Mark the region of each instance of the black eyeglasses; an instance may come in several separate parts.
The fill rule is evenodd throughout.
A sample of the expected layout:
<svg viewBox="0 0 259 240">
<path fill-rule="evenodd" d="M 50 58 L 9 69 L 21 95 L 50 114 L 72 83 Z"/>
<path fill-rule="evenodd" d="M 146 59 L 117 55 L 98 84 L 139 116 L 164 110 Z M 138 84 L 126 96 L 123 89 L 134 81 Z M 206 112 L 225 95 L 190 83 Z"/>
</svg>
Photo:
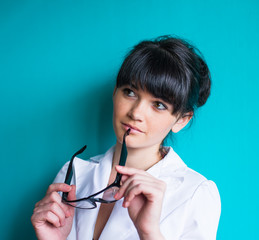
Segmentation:
<svg viewBox="0 0 259 240">
<path fill-rule="evenodd" d="M 69 193 L 63 192 L 62 195 L 62 201 L 71 206 L 82 209 L 93 209 L 97 207 L 97 206 L 96 202 L 105 203 L 112 203 L 118 200 L 114 199 L 114 195 L 119 191 L 120 185 L 122 175 L 119 173 L 117 173 L 115 181 L 111 184 L 102 190 L 85 198 L 82 198 L 74 200 L 67 200 L 68 194 Z M 86 146 L 84 146 L 84 147 L 74 154 L 71 159 L 69 165 L 68 169 L 66 174 L 65 183 L 70 185 L 71 184 L 72 174 L 72 167 L 73 161 L 75 157 L 83 152 L 86 148 Z M 127 155 L 127 150 L 125 140 L 126 136 L 129 135 L 130 129 L 128 129 L 125 133 L 123 137 L 123 141 L 119 165 L 121 166 L 125 166 Z"/>
</svg>

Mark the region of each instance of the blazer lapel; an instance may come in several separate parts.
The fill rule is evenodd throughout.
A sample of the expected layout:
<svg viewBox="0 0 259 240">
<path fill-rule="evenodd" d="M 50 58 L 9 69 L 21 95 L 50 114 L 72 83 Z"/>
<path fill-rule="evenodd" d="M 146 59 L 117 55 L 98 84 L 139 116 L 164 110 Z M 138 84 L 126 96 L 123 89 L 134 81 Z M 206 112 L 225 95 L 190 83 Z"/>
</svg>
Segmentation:
<svg viewBox="0 0 259 240">
<path fill-rule="evenodd" d="M 110 173 L 109 169 L 111 169 L 112 164 L 113 148 L 109 149 L 105 155 L 100 158 L 100 162 L 98 164 L 98 157 L 92 160 L 94 162 L 89 162 L 78 159 L 75 163 L 74 168 L 77 190 L 77 198 L 81 198 L 86 197 L 101 190 L 106 187 L 108 182 Z M 75 225 L 77 235 L 76 239 L 92 239 L 95 226 L 95 224 L 100 206 L 97 202 L 97 208 L 89 210 L 83 209 L 76 209 L 76 215 L 75 213 L 76 222 L 75 220 L 76 226 Z"/>
<path fill-rule="evenodd" d="M 109 218 L 109 219 L 106 224 L 99 239 L 101 240 L 114 239 L 120 240 L 131 239 L 138 239 L 138 235 L 135 227 L 128 214 L 128 212 L 127 208 L 122 207 L 123 199 L 117 201 Z"/>
<path fill-rule="evenodd" d="M 171 194 L 174 194 L 181 185 L 183 181 L 182 173 L 186 170 L 186 166 L 177 154 L 171 148 L 165 158 L 146 171 L 153 176 L 162 180 L 167 183 L 167 190 L 165 196 L 163 207 L 161 215 L 161 222 L 166 217 L 168 213 L 168 209 L 173 208 L 175 205 L 168 200 L 172 199 Z M 108 221 L 100 236 L 100 240 L 113 239 L 122 240 L 131 239 L 139 239 L 137 231 L 133 223 L 128 214 L 128 210 L 122 207 L 123 198 L 116 203 Z"/>
</svg>

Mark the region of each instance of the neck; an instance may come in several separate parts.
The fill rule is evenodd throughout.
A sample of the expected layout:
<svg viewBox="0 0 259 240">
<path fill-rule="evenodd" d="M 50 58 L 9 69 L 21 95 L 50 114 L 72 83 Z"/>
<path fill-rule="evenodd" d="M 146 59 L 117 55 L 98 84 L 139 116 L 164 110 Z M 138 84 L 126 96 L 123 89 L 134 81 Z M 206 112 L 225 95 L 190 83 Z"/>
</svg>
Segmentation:
<svg viewBox="0 0 259 240">
<path fill-rule="evenodd" d="M 131 148 L 127 147 L 127 151 L 128 153 L 127 157 L 126 166 L 129 167 L 143 170 L 147 170 L 159 161 L 162 159 L 161 154 L 159 150 L 160 145 L 155 145 L 151 147 L 141 148 Z M 113 167 L 114 167 L 119 164 L 120 156 L 121 152 L 122 144 L 117 141 L 113 158 Z"/>
</svg>

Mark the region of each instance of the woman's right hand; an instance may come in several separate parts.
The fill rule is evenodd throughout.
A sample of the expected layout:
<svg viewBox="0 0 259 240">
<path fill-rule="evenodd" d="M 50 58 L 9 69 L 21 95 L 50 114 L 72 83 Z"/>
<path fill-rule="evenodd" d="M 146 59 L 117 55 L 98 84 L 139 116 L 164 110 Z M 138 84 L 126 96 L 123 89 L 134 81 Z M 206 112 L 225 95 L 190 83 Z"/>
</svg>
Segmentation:
<svg viewBox="0 0 259 240">
<path fill-rule="evenodd" d="M 73 221 L 74 213 L 74 208 L 62 202 L 62 199 L 58 192 L 68 192 L 68 200 L 76 199 L 75 193 L 76 189 L 74 185 L 71 186 L 63 183 L 56 183 L 50 185 L 48 189 L 45 197 L 35 205 L 34 212 L 31 218 L 31 221 L 36 233 L 37 238 L 40 240 L 59 240 L 66 239 L 71 230 Z"/>
</svg>

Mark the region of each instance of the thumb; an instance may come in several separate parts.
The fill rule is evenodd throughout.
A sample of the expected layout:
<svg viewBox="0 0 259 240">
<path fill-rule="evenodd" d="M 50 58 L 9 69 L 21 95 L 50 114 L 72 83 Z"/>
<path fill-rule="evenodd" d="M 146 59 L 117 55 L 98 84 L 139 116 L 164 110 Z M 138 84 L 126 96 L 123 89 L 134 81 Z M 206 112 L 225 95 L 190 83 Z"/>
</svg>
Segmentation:
<svg viewBox="0 0 259 240">
<path fill-rule="evenodd" d="M 71 201 L 72 200 L 76 200 L 76 186 L 75 185 L 71 185 L 71 190 L 69 191 L 67 199 Z"/>
<path fill-rule="evenodd" d="M 76 200 L 76 187 L 75 185 L 71 185 L 71 190 L 69 191 L 67 199 L 70 200 Z M 74 216 L 75 208 L 71 206 L 69 208 L 69 215 L 73 217 Z M 72 202 L 71 205 L 73 204 Z"/>
</svg>

